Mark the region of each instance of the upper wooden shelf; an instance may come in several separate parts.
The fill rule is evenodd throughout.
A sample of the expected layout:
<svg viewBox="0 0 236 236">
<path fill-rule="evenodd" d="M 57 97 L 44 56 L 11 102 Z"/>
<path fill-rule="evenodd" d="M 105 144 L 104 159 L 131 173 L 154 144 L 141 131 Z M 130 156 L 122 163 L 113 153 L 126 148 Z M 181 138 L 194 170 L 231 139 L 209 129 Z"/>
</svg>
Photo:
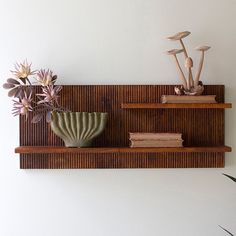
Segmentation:
<svg viewBox="0 0 236 236">
<path fill-rule="evenodd" d="M 51 154 L 74 153 L 154 153 L 171 152 L 176 153 L 174 152 L 182 153 L 186 152 L 189 153 L 212 152 L 231 152 L 231 147 L 227 146 L 222 146 L 200 147 L 149 147 L 151 148 L 145 147 L 141 148 L 119 147 L 102 147 L 80 148 L 69 148 L 61 146 L 56 147 L 48 146 L 20 146 L 22 147 L 17 147 L 15 150 L 16 153 L 25 154 Z"/>
<path fill-rule="evenodd" d="M 175 104 L 165 103 L 122 103 L 121 106 L 122 109 L 181 109 L 179 108 L 186 109 L 219 109 L 232 108 L 232 104 L 230 103 L 173 103 Z"/>
</svg>

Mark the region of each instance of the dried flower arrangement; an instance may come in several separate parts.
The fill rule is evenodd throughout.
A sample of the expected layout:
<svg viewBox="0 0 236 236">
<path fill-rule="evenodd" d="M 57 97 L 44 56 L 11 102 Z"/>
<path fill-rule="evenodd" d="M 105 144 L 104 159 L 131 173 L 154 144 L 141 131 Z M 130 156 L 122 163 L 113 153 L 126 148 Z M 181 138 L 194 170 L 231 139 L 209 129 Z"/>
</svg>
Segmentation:
<svg viewBox="0 0 236 236">
<path fill-rule="evenodd" d="M 37 123 L 45 117 L 46 121 L 51 124 L 51 129 L 55 135 L 61 138 L 64 142 L 66 147 L 85 147 L 90 146 L 94 138 L 100 135 L 105 128 L 108 113 L 96 112 L 91 113 L 87 112 L 72 112 L 60 106 L 59 101 L 59 94 L 63 86 L 54 85 L 58 78 L 51 70 L 47 69 L 35 70 L 36 71 L 31 70 L 31 65 L 26 61 L 15 65 L 15 70 L 11 71 L 14 77 L 7 79 L 6 83 L 3 84 L 3 88 L 8 89 L 8 96 L 15 98 L 13 105 L 13 116 L 22 115 L 27 118 L 30 112 L 33 113 L 32 123 Z M 35 90 L 33 84 L 30 79 L 32 76 L 40 86 L 41 90 L 41 93 L 35 93 Z"/>
<path fill-rule="evenodd" d="M 54 85 L 57 80 L 57 75 L 54 75 L 52 71 L 48 69 L 46 70 L 44 69 L 32 71 L 31 67 L 31 63 L 29 64 L 26 59 L 24 62 L 15 64 L 15 70 L 11 71 L 14 78 L 8 78 L 6 82 L 2 87 L 9 90 L 8 95 L 10 97 L 14 97 L 13 104 L 13 116 L 22 115 L 28 117 L 29 112 L 35 113 L 32 119 L 32 123 L 38 123 L 45 116 L 47 122 L 51 122 L 51 111 L 66 111 L 66 109 L 60 106 L 58 101 L 59 95 L 58 95 L 62 88 L 62 86 Z M 34 91 L 33 88 L 33 84 L 30 79 L 35 76 L 35 79 L 41 87 L 42 93 L 33 96 Z M 32 98 L 35 97 L 35 99 Z"/>
<path fill-rule="evenodd" d="M 196 74 L 195 78 L 193 80 L 193 75 L 192 71 L 193 65 L 193 61 L 191 57 L 189 57 L 185 46 L 183 42 L 183 38 L 187 37 L 192 32 L 186 31 L 183 32 L 180 32 L 174 35 L 167 38 L 168 39 L 172 41 L 179 41 L 181 45 L 181 49 L 174 49 L 167 51 L 167 54 L 170 55 L 174 56 L 175 61 L 182 81 L 182 85 L 179 89 L 179 87 L 175 87 L 175 93 L 178 95 L 201 95 L 204 89 L 203 84 L 200 80 L 200 76 L 202 69 L 204 60 L 204 56 L 205 52 L 211 48 L 208 46 L 201 46 L 196 48 L 196 50 L 201 52 L 201 56 L 198 68 Z M 184 53 L 185 59 L 185 67 L 187 70 L 187 75 L 188 73 L 187 80 L 184 73 L 181 67 L 177 57 L 177 54 L 181 54 L 179 53 Z"/>
</svg>

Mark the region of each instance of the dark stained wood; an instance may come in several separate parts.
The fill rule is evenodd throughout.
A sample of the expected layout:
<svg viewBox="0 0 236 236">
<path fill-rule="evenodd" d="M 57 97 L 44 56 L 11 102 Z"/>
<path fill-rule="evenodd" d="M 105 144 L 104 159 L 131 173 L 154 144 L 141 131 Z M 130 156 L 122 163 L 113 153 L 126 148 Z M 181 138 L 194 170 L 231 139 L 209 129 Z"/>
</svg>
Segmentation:
<svg viewBox="0 0 236 236">
<path fill-rule="evenodd" d="M 210 152 L 231 152 L 231 147 L 226 146 L 204 147 L 168 147 L 170 148 L 164 147 L 149 147 L 151 148 L 145 147 L 140 148 L 120 147 L 113 147 L 115 148 L 109 147 L 104 147 L 82 148 L 71 148 L 63 147 L 43 146 L 23 146 L 15 149 L 15 153 L 26 154 L 42 154 L 75 153 L 153 153 L 166 152 L 164 153 L 173 152 L 184 152 L 188 153 L 189 152 L 193 153 Z"/>
<path fill-rule="evenodd" d="M 121 106 L 121 108 L 126 109 L 181 109 L 205 109 L 219 109 L 232 108 L 232 104 L 230 103 L 214 103 L 216 104 L 210 103 L 212 104 L 208 103 L 191 104 L 181 103 L 175 104 L 171 104 L 153 103 L 122 103 Z"/>
<path fill-rule="evenodd" d="M 71 149 L 65 149 L 62 140 L 55 136 L 52 132 L 49 125 L 44 121 L 38 124 L 31 124 L 30 118 L 26 121 L 21 116 L 20 121 L 20 145 L 22 149 L 25 146 L 36 147 L 38 146 L 55 147 L 53 153 L 20 153 L 20 168 L 24 169 L 35 168 L 48 168 L 52 169 L 57 168 L 157 168 L 191 168 L 224 167 L 224 152 L 230 149 L 224 146 L 224 109 L 132 109 L 122 109 L 121 104 L 139 103 L 150 104 L 156 104 L 160 103 L 161 95 L 168 94 L 174 94 L 174 85 L 91 85 L 87 86 L 73 85 L 70 86 L 64 86 L 61 95 L 61 104 L 73 111 L 102 112 L 109 112 L 109 118 L 107 126 L 103 134 L 95 140 L 93 147 L 86 151 L 81 151 L 75 153 L 71 153 Z M 184 145 L 188 147 L 185 151 L 178 152 L 174 149 L 172 153 L 165 150 L 164 152 L 140 150 L 125 148 L 129 146 L 128 132 L 181 132 L 183 135 Z M 217 102 L 224 103 L 224 85 L 206 85 L 204 93 L 207 95 L 216 95 Z M 187 152 L 192 147 L 197 147 L 199 152 L 193 152 L 194 150 Z M 214 151 L 211 153 L 207 147 Z M 62 152 L 57 151 L 61 147 Z M 36 91 L 40 90 L 37 86 Z"/>
<path fill-rule="evenodd" d="M 223 167 L 225 163 L 224 153 L 204 153 L 204 155 L 200 155 L 200 153 L 178 153 L 174 152 L 175 153 L 107 153 L 89 153 L 75 154 L 71 153 L 63 154 L 21 154 L 21 158 L 20 167 L 23 169 L 77 169 L 86 168 L 86 169 L 109 168 L 216 168 Z"/>
</svg>

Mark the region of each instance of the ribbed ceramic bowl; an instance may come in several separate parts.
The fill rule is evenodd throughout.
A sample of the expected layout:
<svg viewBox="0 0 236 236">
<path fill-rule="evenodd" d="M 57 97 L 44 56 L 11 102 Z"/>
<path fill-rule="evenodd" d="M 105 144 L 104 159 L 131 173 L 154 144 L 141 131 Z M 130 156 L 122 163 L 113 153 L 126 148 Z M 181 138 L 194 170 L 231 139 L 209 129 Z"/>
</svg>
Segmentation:
<svg viewBox="0 0 236 236">
<path fill-rule="evenodd" d="M 87 147 L 91 145 L 93 139 L 102 133 L 105 127 L 107 120 L 108 113 L 95 112 L 91 113 L 85 112 L 53 112 L 52 115 L 51 127 L 53 132 L 64 141 L 66 147 Z"/>
</svg>

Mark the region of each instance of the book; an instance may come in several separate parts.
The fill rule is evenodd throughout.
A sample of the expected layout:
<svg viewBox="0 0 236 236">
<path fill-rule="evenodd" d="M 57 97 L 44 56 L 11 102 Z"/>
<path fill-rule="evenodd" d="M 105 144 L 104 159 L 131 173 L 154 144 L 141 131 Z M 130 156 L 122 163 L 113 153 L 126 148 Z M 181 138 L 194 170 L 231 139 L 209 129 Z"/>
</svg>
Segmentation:
<svg viewBox="0 0 236 236">
<path fill-rule="evenodd" d="M 180 133 L 144 133 L 138 132 L 140 133 L 129 133 L 129 139 L 132 140 L 182 140 L 182 134 Z"/>
<path fill-rule="evenodd" d="M 217 103 L 216 100 L 216 95 L 205 95 L 197 96 L 179 95 L 162 95 L 161 100 L 162 103 Z"/>
<path fill-rule="evenodd" d="M 165 141 L 161 140 L 134 140 L 136 141 L 131 141 L 130 146 L 131 147 L 183 147 L 183 140 L 171 140 Z"/>
</svg>

